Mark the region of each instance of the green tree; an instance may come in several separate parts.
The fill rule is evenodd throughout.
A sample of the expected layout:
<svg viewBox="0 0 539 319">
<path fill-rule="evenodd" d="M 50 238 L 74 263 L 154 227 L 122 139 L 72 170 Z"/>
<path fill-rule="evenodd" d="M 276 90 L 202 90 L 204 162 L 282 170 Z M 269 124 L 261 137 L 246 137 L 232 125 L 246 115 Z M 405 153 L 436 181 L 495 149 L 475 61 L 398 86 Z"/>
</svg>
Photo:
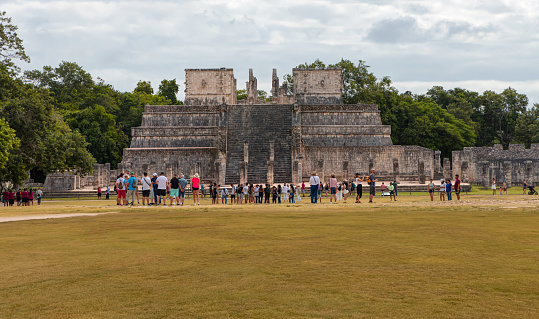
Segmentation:
<svg viewBox="0 0 539 319">
<path fill-rule="evenodd" d="M 236 97 L 237 101 L 244 100 L 248 97 L 247 96 L 246 89 L 241 89 L 236 91 Z"/>
<path fill-rule="evenodd" d="M 1 63 L 6 66 L 9 72 L 18 72 L 19 68 L 13 63 L 13 59 L 21 60 L 26 62 L 30 62 L 30 58 L 26 54 L 23 45 L 23 41 L 19 38 L 17 33 L 18 27 L 12 23 L 12 18 L 7 16 L 5 10 L 0 13 L 0 58 L 2 59 Z"/>
<path fill-rule="evenodd" d="M 509 88 L 498 94 L 493 91 L 485 91 L 481 97 L 481 110 L 483 114 L 480 124 L 481 136 L 480 146 L 490 146 L 496 143 L 500 143 L 505 149 L 512 142 L 518 117 L 521 113 L 525 111 L 528 103 L 528 99 L 526 95 L 517 93 L 513 88 Z"/>
<path fill-rule="evenodd" d="M 0 169 L 3 169 L 8 161 L 9 155 L 14 149 L 18 149 L 20 142 L 16 135 L 14 130 L 10 128 L 8 124 L 6 123 L 4 119 L 0 118 Z"/>
<path fill-rule="evenodd" d="M 171 101 L 173 105 L 179 104 L 176 95 L 179 91 L 179 86 L 176 82 L 176 79 L 170 80 L 168 80 L 164 79 L 159 86 L 159 90 L 157 95 L 162 96 Z"/>
<path fill-rule="evenodd" d="M 122 130 L 118 129 L 116 123 L 115 116 L 106 112 L 105 108 L 99 104 L 92 107 L 73 113 L 68 117 L 67 122 L 72 129 L 77 131 L 84 135 L 87 142 L 89 151 L 99 163 L 111 163 L 114 167 L 121 161 L 123 148 L 129 147 L 129 140 Z"/>
<path fill-rule="evenodd" d="M 7 67 L 2 67 L 0 71 L 0 77 L 10 83 L 2 85 L 4 93 L 9 92 L 0 99 L 0 112 L 10 127 L 14 130 L 17 137 L 20 141 L 20 146 L 17 150 L 10 153 L 6 166 L 0 170 L 0 182 L 10 181 L 15 184 L 20 184 L 27 176 L 26 172 L 35 169 L 45 172 L 51 172 L 57 170 L 63 171 L 72 169 L 76 169 L 81 174 L 92 173 L 94 158 L 86 149 L 87 145 L 82 135 L 76 132 L 72 132 L 63 120 L 60 114 L 55 111 L 47 90 L 24 83 L 20 80 L 9 76 Z"/>
<path fill-rule="evenodd" d="M 516 123 L 514 137 L 513 142 L 525 144 L 526 147 L 530 147 L 531 143 L 539 143 L 539 104 L 534 104 L 532 108 L 528 110 L 523 111 L 518 117 Z"/>
<path fill-rule="evenodd" d="M 55 105 L 58 109 L 71 111 L 85 108 L 90 106 L 84 103 L 93 95 L 91 91 L 95 85 L 91 75 L 76 63 L 72 62 L 62 61 L 56 69 L 49 66 L 44 66 L 42 71 L 37 70 L 27 71 L 24 72 L 25 80 L 33 84 L 38 87 L 48 89 L 52 97 L 55 101 Z"/>
<path fill-rule="evenodd" d="M 134 89 L 134 93 L 140 92 L 152 95 L 154 92 L 153 87 L 152 89 L 151 82 L 149 81 L 144 81 L 140 80 L 137 84 L 136 88 Z"/>
</svg>

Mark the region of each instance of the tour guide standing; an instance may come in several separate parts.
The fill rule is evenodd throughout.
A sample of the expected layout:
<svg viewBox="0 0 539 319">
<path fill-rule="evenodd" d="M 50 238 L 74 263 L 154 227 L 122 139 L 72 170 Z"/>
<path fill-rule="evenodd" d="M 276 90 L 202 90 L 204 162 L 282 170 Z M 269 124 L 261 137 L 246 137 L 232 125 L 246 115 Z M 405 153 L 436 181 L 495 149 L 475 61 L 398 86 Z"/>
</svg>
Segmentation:
<svg viewBox="0 0 539 319">
<path fill-rule="evenodd" d="M 309 182 L 310 186 L 311 198 L 311 202 L 312 204 L 316 204 L 317 203 L 317 199 L 318 189 L 320 182 L 320 180 L 316 173 L 317 172 L 313 172 L 311 177 L 310 178 Z"/>
<path fill-rule="evenodd" d="M 373 169 L 372 168 L 369 177 L 369 184 L 370 188 L 369 203 L 371 203 L 373 202 L 373 198 L 375 195 L 375 182 L 377 181 L 375 177 L 375 170 Z"/>
</svg>

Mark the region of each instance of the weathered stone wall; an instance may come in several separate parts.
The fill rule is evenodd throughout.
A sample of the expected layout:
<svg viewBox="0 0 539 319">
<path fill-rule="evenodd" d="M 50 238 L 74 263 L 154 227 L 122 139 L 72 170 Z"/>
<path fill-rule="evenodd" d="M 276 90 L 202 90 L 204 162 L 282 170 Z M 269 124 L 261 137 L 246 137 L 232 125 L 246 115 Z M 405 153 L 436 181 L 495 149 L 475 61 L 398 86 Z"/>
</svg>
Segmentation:
<svg viewBox="0 0 539 319">
<path fill-rule="evenodd" d="M 300 69 L 294 68 L 293 71 L 294 89 L 295 103 L 308 105 L 331 104 L 342 104 L 342 92 L 343 86 L 341 69 L 325 69 L 321 70 L 315 69 Z"/>
<path fill-rule="evenodd" d="M 174 173 L 184 173 L 186 178 L 198 173 L 203 180 L 214 180 L 216 172 L 215 162 L 218 158 L 218 152 L 216 148 L 210 147 L 197 147 L 189 148 L 183 147 L 181 148 L 150 148 L 136 149 L 134 148 L 124 149 L 123 159 L 119 167 L 120 170 L 128 170 L 136 172 L 141 177 L 144 171 L 150 174 L 164 172 L 169 178 Z"/>
<path fill-rule="evenodd" d="M 304 158 L 302 161 L 303 180 L 308 179 L 312 171 L 316 171 L 323 180 L 327 181 L 333 172 L 339 180 L 341 180 L 353 178 L 356 172 L 367 175 L 373 167 L 376 171 L 376 175 L 384 179 L 409 180 L 419 180 L 422 174 L 424 179 L 427 179 L 433 175 L 434 171 L 433 151 L 422 147 L 414 146 L 392 146 L 351 146 L 329 147 L 305 146 L 304 151 Z"/>
<path fill-rule="evenodd" d="M 382 125 L 379 111 L 376 105 L 364 104 L 359 104 L 355 105 L 299 105 L 299 117 L 298 121 L 301 127 L 301 141 L 304 146 L 330 147 L 337 146 L 385 146 L 392 145 L 391 136 L 391 127 L 387 125 Z"/>
<path fill-rule="evenodd" d="M 532 184 L 539 185 L 539 144 L 532 144 L 531 149 L 526 149 L 522 144 L 514 144 L 510 145 L 508 150 L 503 150 L 502 146 L 498 144 L 493 147 L 466 147 L 461 151 L 453 151 L 452 155 L 453 159 L 452 168 L 453 174 L 459 174 L 464 182 L 478 185 L 489 186 L 494 177 L 498 184 L 506 180 L 509 186 L 513 185 L 521 185 L 525 178 L 530 186 Z"/>
<path fill-rule="evenodd" d="M 233 69 L 222 68 L 220 69 L 186 69 L 185 94 L 185 105 L 208 105 L 231 104 L 236 104 L 236 81 L 233 74 Z"/>
</svg>

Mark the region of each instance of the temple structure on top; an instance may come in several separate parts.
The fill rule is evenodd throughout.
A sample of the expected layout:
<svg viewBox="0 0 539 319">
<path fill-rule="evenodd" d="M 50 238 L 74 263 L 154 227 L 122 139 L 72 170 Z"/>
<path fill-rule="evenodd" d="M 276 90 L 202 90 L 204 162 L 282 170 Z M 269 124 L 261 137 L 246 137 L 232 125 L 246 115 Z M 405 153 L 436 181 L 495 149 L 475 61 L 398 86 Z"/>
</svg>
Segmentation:
<svg viewBox="0 0 539 319">
<path fill-rule="evenodd" d="M 143 114 L 142 125 L 133 129 L 131 147 L 125 150 L 120 168 L 133 170 L 137 172 L 164 172 L 169 176 L 174 172 L 189 175 L 199 173 L 204 180 L 214 181 L 220 184 L 243 183 L 299 183 L 309 177 L 313 170 L 324 180 L 334 173 L 339 180 L 351 179 L 356 171 L 366 175 L 371 168 L 376 168 L 378 176 L 390 179 L 421 180 L 435 175 L 434 151 L 416 146 L 398 146 L 391 144 L 391 126 L 382 124 L 377 104 L 342 104 L 342 69 L 293 69 L 293 86 L 291 95 L 285 83 L 280 87 L 277 71 L 273 69 L 272 80 L 271 101 L 260 100 L 258 96 L 257 79 L 250 69 L 245 100 L 236 100 L 236 82 L 232 68 L 214 69 L 186 69 L 185 94 L 185 105 L 147 105 Z"/>
</svg>

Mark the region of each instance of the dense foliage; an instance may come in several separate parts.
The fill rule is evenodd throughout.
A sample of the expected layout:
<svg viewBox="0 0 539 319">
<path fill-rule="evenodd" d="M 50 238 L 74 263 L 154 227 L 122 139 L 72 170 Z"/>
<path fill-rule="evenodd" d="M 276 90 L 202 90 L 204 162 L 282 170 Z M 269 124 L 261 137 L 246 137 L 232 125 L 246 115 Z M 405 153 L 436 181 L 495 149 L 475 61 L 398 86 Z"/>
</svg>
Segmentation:
<svg viewBox="0 0 539 319">
<path fill-rule="evenodd" d="M 499 143 L 506 149 L 510 143 L 522 143 L 529 147 L 530 143 L 539 143 L 539 105 L 535 104 L 529 109 L 527 95 L 519 94 L 514 88 L 508 88 L 500 93 L 489 91 L 480 93 L 458 88 L 447 90 L 439 86 L 432 87 L 425 95 L 415 95 L 410 92 L 400 93 L 393 86 L 389 77 L 378 78 L 370 71 L 364 61 L 359 60 L 357 64 L 343 58 L 339 63 L 327 65 L 318 59 L 311 63 L 300 64 L 296 68 L 341 68 L 343 72 L 343 101 L 348 104 L 357 103 L 371 103 L 378 104 L 383 124 L 392 126 L 392 139 L 394 144 L 405 145 L 417 145 L 441 151 L 443 157 L 451 157 L 451 152 L 469 146 L 492 146 Z M 293 89 L 293 76 L 286 74 L 283 81 L 287 84 L 291 93 Z"/>
</svg>

